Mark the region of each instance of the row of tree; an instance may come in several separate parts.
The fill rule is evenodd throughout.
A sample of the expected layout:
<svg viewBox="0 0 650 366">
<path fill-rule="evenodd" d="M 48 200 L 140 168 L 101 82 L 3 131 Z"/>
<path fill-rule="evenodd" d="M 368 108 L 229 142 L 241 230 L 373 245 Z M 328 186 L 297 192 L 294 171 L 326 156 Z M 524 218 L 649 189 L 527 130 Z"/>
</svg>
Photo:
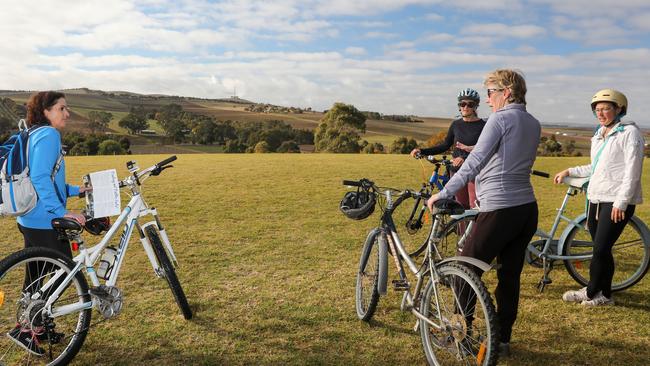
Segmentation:
<svg viewBox="0 0 650 366">
<path fill-rule="evenodd" d="M 374 120 L 387 120 L 399 122 L 424 122 L 415 116 L 407 115 L 385 115 L 378 112 L 368 111 L 361 111 L 365 115 L 367 119 Z"/>
<path fill-rule="evenodd" d="M 68 154 L 76 156 L 97 155 L 117 155 L 130 154 L 130 140 L 126 137 L 120 137 L 115 135 L 97 134 L 85 134 L 76 131 L 63 134 L 62 139 L 62 143 Z"/>
</svg>

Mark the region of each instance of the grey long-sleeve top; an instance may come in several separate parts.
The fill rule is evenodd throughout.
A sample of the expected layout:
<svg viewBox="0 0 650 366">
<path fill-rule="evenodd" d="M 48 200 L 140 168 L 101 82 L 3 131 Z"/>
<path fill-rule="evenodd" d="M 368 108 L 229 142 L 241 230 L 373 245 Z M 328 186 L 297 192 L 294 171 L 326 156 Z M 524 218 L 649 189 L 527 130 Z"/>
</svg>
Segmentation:
<svg viewBox="0 0 650 366">
<path fill-rule="evenodd" d="M 468 181 L 475 179 L 477 196 L 480 203 L 480 211 L 487 212 L 499 209 L 517 206 L 536 201 L 530 178 L 530 173 L 536 157 L 537 148 L 540 139 L 541 127 L 537 119 L 527 112 L 524 104 L 510 104 L 491 114 L 474 148 L 459 170 L 450 180 L 439 194 L 439 198 L 452 198 L 457 191 L 466 185 Z"/>
</svg>

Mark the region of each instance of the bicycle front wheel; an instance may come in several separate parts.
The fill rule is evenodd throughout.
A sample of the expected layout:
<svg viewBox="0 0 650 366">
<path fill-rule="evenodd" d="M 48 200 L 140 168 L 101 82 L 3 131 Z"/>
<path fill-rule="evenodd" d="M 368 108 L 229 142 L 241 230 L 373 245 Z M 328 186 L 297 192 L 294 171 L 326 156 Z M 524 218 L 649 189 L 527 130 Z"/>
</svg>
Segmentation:
<svg viewBox="0 0 650 366">
<path fill-rule="evenodd" d="M 0 324 L 5 328 L 0 330 L 0 364 L 64 365 L 69 363 L 79 351 L 86 337 L 91 318 L 91 298 L 86 280 L 81 272 L 77 273 L 52 306 L 52 313 L 60 313 L 55 317 L 48 315 L 44 308 L 47 299 L 75 265 L 71 259 L 64 258 L 62 253 L 45 248 L 31 247 L 12 254 L 0 262 Z M 64 310 L 74 308 L 79 310 Z"/>
<path fill-rule="evenodd" d="M 153 226 L 147 226 L 145 230 L 147 236 L 152 246 L 153 250 L 164 273 L 163 275 L 168 283 L 175 300 L 181 311 L 185 319 L 191 319 L 193 314 L 190 308 L 185 294 L 178 279 L 172 264 L 167 253 L 164 248 L 158 233 Z"/>
<path fill-rule="evenodd" d="M 613 246 L 612 253 L 614 258 L 615 270 L 612 282 L 612 291 L 620 291 L 628 288 L 639 282 L 647 272 L 650 264 L 650 242 L 644 241 L 643 231 L 637 222 L 638 218 L 634 216 L 627 224 L 622 233 Z M 586 228 L 586 217 L 568 234 L 562 254 L 566 256 L 585 255 L 593 255 L 593 243 L 589 232 Z M 564 264 L 571 277 L 582 286 L 587 286 L 589 279 L 589 270 L 591 262 L 591 258 L 579 260 L 565 260 Z"/>
<path fill-rule="evenodd" d="M 424 350 L 429 365 L 495 365 L 498 357 L 498 328 L 496 314 L 490 295 L 480 277 L 466 266 L 456 263 L 447 263 L 437 268 L 440 276 L 438 280 L 433 279 L 428 283 L 422 299 L 421 312 L 431 323 L 420 320 L 420 332 Z"/>
<path fill-rule="evenodd" d="M 386 266 L 386 263 L 380 263 L 386 261 L 386 258 L 380 258 L 380 241 L 381 231 L 373 231 L 368 237 L 363 247 L 356 280 L 355 303 L 357 315 L 360 320 L 367 321 L 371 319 L 375 312 L 380 296 L 378 287 L 380 280 L 387 281 L 384 279 L 380 279 L 380 265 Z"/>
</svg>

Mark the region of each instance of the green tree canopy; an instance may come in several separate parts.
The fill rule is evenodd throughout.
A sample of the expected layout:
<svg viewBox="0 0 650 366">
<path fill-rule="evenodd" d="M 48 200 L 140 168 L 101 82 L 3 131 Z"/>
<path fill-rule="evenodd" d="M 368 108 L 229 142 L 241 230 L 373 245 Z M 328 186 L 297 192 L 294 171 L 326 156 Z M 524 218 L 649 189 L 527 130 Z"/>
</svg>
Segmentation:
<svg viewBox="0 0 650 366">
<path fill-rule="evenodd" d="M 98 155 L 121 155 L 125 154 L 125 150 L 122 147 L 119 142 L 110 139 L 103 141 L 99 144 L 98 151 Z"/>
<path fill-rule="evenodd" d="M 139 132 L 148 128 L 149 124 L 145 116 L 143 116 L 137 113 L 131 112 L 119 121 L 119 126 L 128 130 L 130 134 L 135 134 Z"/>
<path fill-rule="evenodd" d="M 408 154 L 414 149 L 418 147 L 417 141 L 415 139 L 402 136 L 395 140 L 391 145 L 389 149 L 390 153 L 399 154 Z"/>
<path fill-rule="evenodd" d="M 110 122 L 113 117 L 112 113 L 104 111 L 91 111 L 88 115 L 89 123 L 89 127 L 92 132 L 100 131 L 104 131 L 107 129 Z"/>
<path fill-rule="evenodd" d="M 361 149 L 359 142 L 361 133 L 365 132 L 366 126 L 366 116 L 352 105 L 340 103 L 336 103 L 327 112 L 321 120 L 314 137 L 316 151 L 326 152 L 349 153 L 358 153 Z"/>
</svg>

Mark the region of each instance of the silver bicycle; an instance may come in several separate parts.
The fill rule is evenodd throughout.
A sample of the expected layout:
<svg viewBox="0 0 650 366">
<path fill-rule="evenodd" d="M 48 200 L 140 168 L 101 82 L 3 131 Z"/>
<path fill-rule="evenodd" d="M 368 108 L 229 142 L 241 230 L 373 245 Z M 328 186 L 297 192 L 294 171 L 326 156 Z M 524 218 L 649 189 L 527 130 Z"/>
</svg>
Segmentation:
<svg viewBox="0 0 650 366">
<path fill-rule="evenodd" d="M 388 275 L 388 255 L 392 256 L 396 266 L 398 278 L 392 281 L 394 291 L 404 292 L 400 310 L 412 313 L 416 318 L 415 331 L 419 329 L 426 358 L 430 365 L 494 365 L 498 357 L 498 329 L 495 310 L 489 293 L 478 275 L 469 265 L 488 271 L 491 266 L 477 259 L 459 256 L 444 258 L 437 247 L 443 237 L 435 236 L 429 240 L 422 264 L 416 264 L 402 244 L 392 217 L 394 210 L 401 204 L 410 199 L 428 199 L 427 195 L 420 192 L 381 187 L 366 179 L 358 181 L 343 181 L 344 185 L 359 187 L 366 194 L 376 195 L 382 214 L 379 227 L 370 231 L 363 247 L 357 275 L 355 298 L 357 316 L 364 321 L 370 321 L 374 314 L 380 297 L 387 293 Z M 433 233 L 444 233 L 448 215 L 462 213 L 464 207 L 452 200 L 440 200 L 435 203 L 436 211 L 433 215 Z"/>
<path fill-rule="evenodd" d="M 72 259 L 48 248 L 30 247 L 9 255 L 0 262 L 0 325 L 6 328 L 7 335 L 0 336 L 0 364 L 44 364 L 59 365 L 69 363 L 80 350 L 90 328 L 92 308 L 96 308 L 105 320 L 114 317 L 121 313 L 123 302 L 122 292 L 116 285 L 132 233 L 136 232 L 151 264 L 155 275 L 166 280 L 185 319 L 192 318 L 192 312 L 174 269 L 178 264 L 168 237 L 155 208 L 149 207 L 143 197 L 139 187 L 147 178 L 159 175 L 177 157 L 173 156 L 140 172 L 134 161 L 126 164 L 131 174 L 120 182 L 120 187 L 125 189 L 132 197 L 112 226 L 105 225 L 106 234 L 97 245 L 87 248 L 81 234 L 84 229 L 76 220 L 65 218 L 57 218 L 52 221 L 53 228 L 70 241 L 73 249 L 79 253 Z M 109 247 L 109 241 L 121 230 L 118 248 Z M 151 221 L 140 223 L 144 217 L 152 217 Z"/>
<path fill-rule="evenodd" d="M 543 276 L 538 284 L 539 292 L 543 291 L 545 286 L 553 282 L 549 275 L 556 264 L 563 264 L 572 278 L 582 286 L 587 286 L 589 279 L 589 270 L 591 259 L 593 255 L 593 243 L 589 232 L 586 227 L 587 218 L 585 212 L 574 218 L 565 217 L 564 213 L 571 198 L 586 191 L 588 183 L 588 178 L 578 178 L 566 177 L 563 181 L 568 187 L 561 205 L 548 233 L 538 227 L 535 236 L 540 238 L 528 244 L 526 256 L 527 262 L 532 265 L 543 269 Z M 637 216 L 633 216 L 614 245 L 612 249 L 616 269 L 612 283 L 612 291 L 620 291 L 628 288 L 639 282 L 646 274 L 650 265 L 650 231 L 645 223 Z M 556 239 L 556 235 L 561 221 L 567 221 L 567 226 Z"/>
</svg>

